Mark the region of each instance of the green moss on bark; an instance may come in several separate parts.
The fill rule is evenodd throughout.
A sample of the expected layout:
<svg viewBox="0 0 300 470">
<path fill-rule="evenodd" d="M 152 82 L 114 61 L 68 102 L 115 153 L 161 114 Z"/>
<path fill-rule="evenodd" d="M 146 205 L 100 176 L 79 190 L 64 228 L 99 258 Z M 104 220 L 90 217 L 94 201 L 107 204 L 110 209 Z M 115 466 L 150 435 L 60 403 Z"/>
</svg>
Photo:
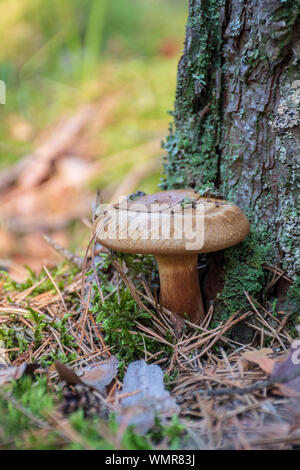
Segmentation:
<svg viewBox="0 0 300 470">
<path fill-rule="evenodd" d="M 164 166 L 165 176 L 161 186 L 164 189 L 187 187 L 198 189 L 204 184 L 215 183 L 218 175 L 219 142 L 221 125 L 220 114 L 221 67 L 222 15 L 224 0 L 211 0 L 206 2 L 198 2 L 190 1 L 187 28 L 187 39 L 185 45 L 185 51 L 179 64 L 175 108 L 173 115 L 176 124 L 170 126 L 170 133 L 163 146 L 169 153 Z"/>
<path fill-rule="evenodd" d="M 293 285 L 289 288 L 287 295 L 288 299 L 298 302 L 299 316 L 300 314 L 300 276 L 298 276 L 295 280 Z"/>
</svg>

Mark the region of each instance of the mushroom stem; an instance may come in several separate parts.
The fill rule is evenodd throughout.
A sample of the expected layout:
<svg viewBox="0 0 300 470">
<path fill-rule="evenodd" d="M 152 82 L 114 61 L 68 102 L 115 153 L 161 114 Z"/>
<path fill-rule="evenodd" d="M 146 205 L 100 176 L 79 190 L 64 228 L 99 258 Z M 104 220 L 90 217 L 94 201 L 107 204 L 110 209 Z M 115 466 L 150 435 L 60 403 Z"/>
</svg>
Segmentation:
<svg viewBox="0 0 300 470">
<path fill-rule="evenodd" d="M 204 319 L 205 314 L 199 282 L 197 267 L 197 254 L 190 254 L 186 255 L 155 255 L 158 264 L 160 279 L 160 304 L 164 307 L 182 317 L 186 314 L 192 322 Z"/>
</svg>

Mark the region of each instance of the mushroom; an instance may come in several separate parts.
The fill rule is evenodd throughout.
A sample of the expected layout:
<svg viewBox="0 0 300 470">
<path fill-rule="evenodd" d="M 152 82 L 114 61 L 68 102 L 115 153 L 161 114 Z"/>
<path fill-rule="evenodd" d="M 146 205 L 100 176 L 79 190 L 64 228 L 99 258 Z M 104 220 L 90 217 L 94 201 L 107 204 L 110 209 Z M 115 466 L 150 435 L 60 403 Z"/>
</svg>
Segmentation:
<svg viewBox="0 0 300 470">
<path fill-rule="evenodd" d="M 103 245 L 113 250 L 128 253 L 151 254 L 155 256 L 158 265 L 160 280 L 160 305 L 183 317 L 185 313 L 194 322 L 205 319 L 205 312 L 199 282 L 197 267 L 198 254 L 221 250 L 234 245 L 243 240 L 249 234 L 249 222 L 240 208 L 228 201 L 211 197 L 203 197 L 191 190 L 171 190 L 140 197 L 132 201 L 125 199 L 119 203 L 106 206 L 96 220 L 94 226 L 96 237 Z"/>
</svg>

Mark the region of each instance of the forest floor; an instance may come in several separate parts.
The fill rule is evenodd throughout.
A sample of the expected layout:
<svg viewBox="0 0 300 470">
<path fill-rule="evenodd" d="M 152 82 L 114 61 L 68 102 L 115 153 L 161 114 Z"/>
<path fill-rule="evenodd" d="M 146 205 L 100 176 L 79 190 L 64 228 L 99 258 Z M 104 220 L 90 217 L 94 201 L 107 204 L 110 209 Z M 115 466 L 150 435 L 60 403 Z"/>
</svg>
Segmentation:
<svg viewBox="0 0 300 470">
<path fill-rule="evenodd" d="M 297 346 L 287 329 L 288 315 L 282 312 L 279 317 L 266 309 L 245 292 L 250 309 L 242 314 L 238 311 L 225 321 L 216 324 L 212 305 L 203 324 L 193 324 L 184 319 L 179 325 L 173 314 L 159 306 L 155 294 L 154 262 L 151 256 L 116 255 L 96 244 L 85 258 L 76 257 L 56 244 L 56 249 L 69 260 L 50 270 L 45 267 L 38 278 L 32 272 L 26 282 L 19 284 L 6 274 L 2 275 L 0 310 L 1 317 L 0 422 L 0 447 L 4 449 L 234 449 L 291 449 L 300 444 L 300 385 Z M 255 330 L 255 339 L 248 345 L 238 344 L 231 336 L 232 326 L 245 321 Z M 283 274 L 274 269 L 272 283 Z M 133 380 L 128 371 L 133 367 L 135 371 Z"/>
</svg>

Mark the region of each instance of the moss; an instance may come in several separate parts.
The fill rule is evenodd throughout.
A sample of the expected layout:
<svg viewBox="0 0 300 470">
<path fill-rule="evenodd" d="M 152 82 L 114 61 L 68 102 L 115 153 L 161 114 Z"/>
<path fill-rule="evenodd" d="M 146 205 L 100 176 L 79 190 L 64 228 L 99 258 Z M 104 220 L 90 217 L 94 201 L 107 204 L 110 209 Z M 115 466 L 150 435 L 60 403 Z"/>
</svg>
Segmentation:
<svg viewBox="0 0 300 470">
<path fill-rule="evenodd" d="M 246 291 L 258 300 L 262 300 L 263 292 L 266 286 L 267 273 L 262 266 L 272 257 L 272 242 L 265 242 L 268 237 L 265 229 L 252 228 L 248 237 L 238 245 L 226 250 L 224 254 L 225 261 L 224 266 L 224 287 L 222 293 L 218 295 L 217 300 L 216 315 L 225 318 L 239 310 L 245 310 L 249 305 L 244 293 Z"/>
<path fill-rule="evenodd" d="M 105 332 L 104 340 L 106 345 L 112 347 L 112 352 L 120 361 L 120 371 L 121 375 L 127 365 L 133 361 L 144 357 L 145 349 L 153 354 L 163 351 L 166 355 L 172 351 L 169 346 L 162 345 L 155 340 L 147 337 L 143 337 L 140 331 L 136 327 L 136 321 L 146 324 L 151 328 L 151 315 L 140 308 L 132 297 L 130 292 L 125 286 L 120 286 L 118 291 L 112 295 L 117 286 L 111 284 L 108 279 L 107 274 L 99 272 L 103 294 L 106 300 L 102 302 L 95 283 L 95 294 L 92 300 L 92 307 L 91 311 L 96 315 L 96 321 L 101 324 Z M 121 253 L 117 253 L 118 260 L 123 266 L 126 265 L 127 276 L 132 280 L 136 288 L 142 287 L 142 281 L 146 281 L 147 285 L 158 286 L 157 271 L 154 265 L 154 257 L 145 255 L 141 256 Z M 110 259 L 105 260 L 109 265 Z M 107 258 L 105 254 L 101 256 Z M 167 338 L 169 341 L 173 339 Z"/>
<path fill-rule="evenodd" d="M 168 152 L 168 161 L 164 166 L 165 174 L 165 178 L 160 186 L 163 189 L 174 189 L 184 187 L 190 187 L 197 190 L 204 184 L 211 184 L 216 180 L 217 174 L 217 162 L 218 158 L 215 147 L 215 139 L 214 135 L 218 130 L 217 121 L 213 114 L 202 124 L 201 143 L 200 149 L 198 146 L 198 142 L 193 144 L 193 140 L 197 132 L 195 133 L 194 127 L 199 125 L 196 118 L 191 117 L 189 121 L 179 129 L 171 130 L 163 146 Z"/>
<path fill-rule="evenodd" d="M 62 396 L 61 386 L 50 387 L 46 376 L 32 378 L 28 376 L 24 376 L 8 385 L 2 390 L 16 403 L 17 407 L 11 402 L 0 396 L 0 443 L 1 449 L 34 450 L 81 450 L 87 448 L 99 450 L 110 450 L 115 449 L 114 440 L 105 437 L 101 431 L 103 424 L 97 415 L 87 418 L 81 408 L 68 416 L 69 435 L 53 425 L 51 417 L 56 411 L 61 402 Z M 187 438 L 185 428 L 179 421 L 177 416 L 173 416 L 171 420 L 165 421 L 156 416 L 154 428 L 143 436 L 136 434 L 131 426 L 122 431 L 122 447 L 127 450 L 151 450 L 163 443 L 171 449 L 178 449 L 183 438 Z M 107 429 L 112 436 L 117 436 L 120 430 L 114 414 L 110 414 Z M 44 433 L 35 422 L 36 419 L 53 428 Z M 72 439 L 72 429 L 75 433 Z"/>
<path fill-rule="evenodd" d="M 54 328 L 60 339 L 60 343 L 64 346 L 71 348 L 77 346 L 73 336 L 69 333 L 66 325 L 70 314 L 65 313 L 58 319 L 53 319 L 30 307 L 27 303 L 28 300 L 38 295 L 46 292 L 57 293 L 52 281 L 46 275 L 44 271 L 37 274 L 27 267 L 28 277 L 24 282 L 19 283 L 12 279 L 7 272 L 0 272 L 0 275 L 3 279 L 3 289 L 8 301 L 14 306 L 14 302 L 10 300 L 9 293 L 17 291 L 21 292 L 34 286 L 44 279 L 27 297 L 23 307 L 26 312 L 22 314 L 24 318 L 29 320 L 33 328 L 28 328 L 19 322 L 18 314 L 10 313 L 11 322 L 0 324 L 0 340 L 4 341 L 6 348 L 11 349 L 8 354 L 11 361 L 15 360 L 19 355 L 28 350 L 29 345 L 35 349 L 39 347 L 43 341 L 50 334 L 50 330 Z M 49 269 L 54 280 L 62 292 L 66 284 L 70 284 L 80 269 L 65 262 L 60 265 Z M 49 351 L 47 355 L 43 356 L 42 365 L 47 366 L 57 359 L 66 362 L 76 359 L 76 353 L 70 353 L 64 354 L 57 348 Z M 71 293 L 66 296 L 65 299 L 69 307 L 73 304 L 79 305 L 79 300 L 77 294 Z"/>
<path fill-rule="evenodd" d="M 26 307 L 27 313 L 23 313 L 24 319 L 29 319 L 33 329 L 25 328 L 17 323 L 16 327 L 13 323 L 0 325 L 0 340 L 4 341 L 6 348 L 13 350 L 9 352 L 9 357 L 12 362 L 15 359 L 29 348 L 29 345 L 37 349 L 49 335 L 52 328 L 54 328 L 60 339 L 60 343 L 64 346 L 71 348 L 76 348 L 76 342 L 73 336 L 69 334 L 66 325 L 67 320 L 70 315 L 64 314 L 60 320 L 48 320 L 45 315 L 41 314 L 30 307 Z M 41 364 L 46 367 L 57 359 L 63 362 L 68 362 L 77 358 L 76 353 L 69 353 L 66 355 L 61 352 L 59 348 L 48 351 L 50 352 L 43 357 Z M 11 320 L 15 319 L 13 315 L 11 315 Z"/>
<path fill-rule="evenodd" d="M 17 331 L 13 328 L 6 325 L 5 323 L 0 326 L 0 341 L 3 341 L 7 349 L 11 349 L 18 348 L 18 353 L 21 354 L 27 349 L 30 342 L 29 338 L 26 338 L 23 331 Z M 17 357 L 17 353 L 13 351 L 9 351 L 9 357 L 11 361 Z"/>
<path fill-rule="evenodd" d="M 139 358 L 143 351 L 143 345 L 141 336 L 136 330 L 135 325 L 135 321 L 140 321 L 141 319 L 150 318 L 149 313 L 140 311 L 136 303 L 132 298 L 130 292 L 122 286 L 119 292 L 102 304 L 98 294 L 92 312 L 97 315 L 96 318 L 97 323 L 101 323 L 105 331 L 105 336 L 104 340 L 107 345 L 114 347 L 116 356 L 127 364 L 133 360 Z"/>
<path fill-rule="evenodd" d="M 298 276 L 295 280 L 293 284 L 289 289 L 286 297 L 292 301 L 294 301 L 298 302 L 298 310 L 300 307 L 300 276 Z"/>
<path fill-rule="evenodd" d="M 0 397 L 0 425 L 2 431 L 0 437 L 1 447 L 22 449 L 26 441 L 26 448 L 53 448 L 53 440 L 56 433 L 49 432 L 46 442 L 42 436 L 39 440 L 38 437 L 34 438 L 34 429 L 30 418 L 13 406 L 13 404 Z M 29 411 L 33 416 L 43 420 L 43 413 L 52 412 L 53 408 L 53 395 L 47 394 L 47 378 L 39 379 L 34 383 L 29 376 L 24 376 L 19 380 L 6 387 L 5 392 L 13 396 L 24 409 Z M 24 436 L 27 432 L 27 437 Z"/>
</svg>

